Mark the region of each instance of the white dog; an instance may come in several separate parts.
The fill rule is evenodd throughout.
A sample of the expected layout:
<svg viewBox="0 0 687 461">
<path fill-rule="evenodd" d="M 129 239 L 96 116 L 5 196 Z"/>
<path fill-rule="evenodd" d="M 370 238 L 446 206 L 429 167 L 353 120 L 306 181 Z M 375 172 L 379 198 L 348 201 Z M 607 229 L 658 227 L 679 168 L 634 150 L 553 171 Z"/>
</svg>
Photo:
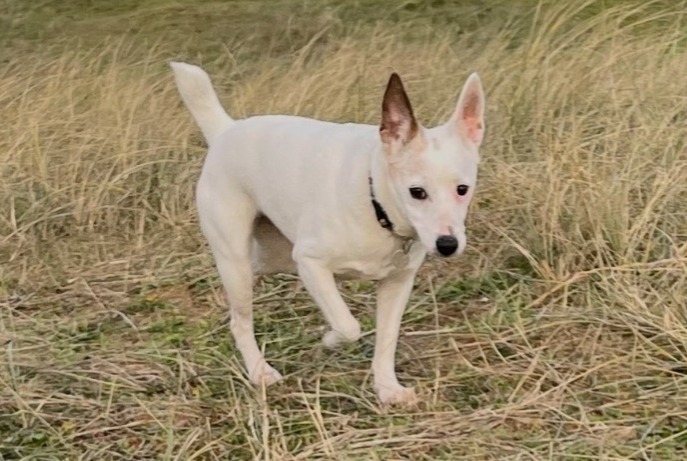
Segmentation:
<svg viewBox="0 0 687 461">
<path fill-rule="evenodd" d="M 177 85 L 184 101 L 205 136 L 210 148 L 196 189 L 200 225 L 208 241 L 231 306 L 231 329 L 252 383 L 272 384 L 283 377 L 265 361 L 254 335 L 252 296 L 253 275 L 296 271 L 331 327 L 322 340 L 330 348 L 343 341 L 357 341 L 362 330 L 338 291 L 335 277 L 379 280 L 376 319 L 376 340 L 372 367 L 375 388 L 381 403 L 415 403 L 415 391 L 398 383 L 395 370 L 395 354 L 402 316 L 413 286 L 414 277 L 428 252 L 446 257 L 462 253 L 466 245 L 464 222 L 476 183 L 479 158 L 478 149 L 483 139 L 485 99 L 478 74 L 469 75 L 452 116 L 445 124 L 427 130 L 417 122 L 399 75 L 392 73 L 382 101 L 381 126 L 348 123 L 340 124 L 294 116 L 270 115 L 234 120 L 223 110 L 206 72 L 194 65 L 171 62 Z"/>
</svg>

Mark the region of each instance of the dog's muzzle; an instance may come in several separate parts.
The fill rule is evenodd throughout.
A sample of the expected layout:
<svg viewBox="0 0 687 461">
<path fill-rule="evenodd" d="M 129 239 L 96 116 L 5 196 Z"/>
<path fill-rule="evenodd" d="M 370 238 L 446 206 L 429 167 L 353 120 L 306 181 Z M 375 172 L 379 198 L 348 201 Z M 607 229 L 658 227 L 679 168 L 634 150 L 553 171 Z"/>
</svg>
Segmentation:
<svg viewBox="0 0 687 461">
<path fill-rule="evenodd" d="M 458 242 L 455 236 L 449 235 L 443 235 L 438 237 L 436 241 L 436 248 L 439 254 L 443 256 L 447 257 L 455 253 L 458 248 Z"/>
</svg>

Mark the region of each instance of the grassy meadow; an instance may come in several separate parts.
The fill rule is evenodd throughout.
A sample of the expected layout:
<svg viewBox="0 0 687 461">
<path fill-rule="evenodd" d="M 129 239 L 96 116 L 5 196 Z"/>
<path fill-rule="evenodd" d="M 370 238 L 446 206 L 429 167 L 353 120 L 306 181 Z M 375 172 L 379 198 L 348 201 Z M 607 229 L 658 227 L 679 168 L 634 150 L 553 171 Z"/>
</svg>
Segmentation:
<svg viewBox="0 0 687 461">
<path fill-rule="evenodd" d="M 682 460 L 687 454 L 687 2 L 626 0 L 314 1 L 71 0 L 63 2 L 0 0 L 0 443 L 0 460 L 556 460 Z M 401 73 L 420 122 L 431 127 L 449 116 L 467 74 L 478 70 L 487 93 L 487 130 L 477 191 L 468 221 L 469 249 L 453 262 L 431 259 L 421 268 L 403 323 L 396 364 L 402 384 L 416 386 L 421 401 L 416 408 L 381 408 L 375 397 L 369 372 L 374 340 L 374 284 L 342 281 L 344 296 L 366 331 L 361 342 L 333 352 L 320 345 L 325 322 L 300 282 L 292 276 L 266 277 L 256 281 L 256 332 L 270 362 L 285 375 L 285 382 L 265 390 L 249 385 L 229 332 L 223 291 L 198 225 L 193 203 L 194 189 L 206 147 L 174 86 L 168 60 L 184 60 L 206 68 L 227 110 L 235 118 L 267 113 L 297 114 L 336 121 L 379 122 L 382 91 L 392 70 Z"/>
</svg>

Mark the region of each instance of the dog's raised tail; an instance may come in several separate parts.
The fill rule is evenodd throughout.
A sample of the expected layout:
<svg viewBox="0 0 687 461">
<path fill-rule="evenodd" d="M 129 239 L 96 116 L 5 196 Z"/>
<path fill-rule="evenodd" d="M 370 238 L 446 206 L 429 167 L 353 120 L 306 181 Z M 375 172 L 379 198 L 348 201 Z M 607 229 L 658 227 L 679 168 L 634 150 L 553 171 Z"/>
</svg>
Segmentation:
<svg viewBox="0 0 687 461">
<path fill-rule="evenodd" d="M 210 78 L 204 70 L 197 66 L 180 62 L 169 62 L 173 70 L 177 87 L 185 104 L 191 113 L 208 143 L 212 142 L 215 137 L 226 129 L 233 121 L 223 108 L 212 85 Z"/>
</svg>

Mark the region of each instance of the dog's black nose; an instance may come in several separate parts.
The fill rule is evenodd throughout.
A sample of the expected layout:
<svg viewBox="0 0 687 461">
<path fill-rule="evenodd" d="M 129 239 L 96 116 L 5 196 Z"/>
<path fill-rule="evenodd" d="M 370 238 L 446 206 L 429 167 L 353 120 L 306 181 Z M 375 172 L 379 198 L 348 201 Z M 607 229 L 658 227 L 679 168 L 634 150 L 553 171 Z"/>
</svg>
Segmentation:
<svg viewBox="0 0 687 461">
<path fill-rule="evenodd" d="M 437 251 L 443 256 L 449 256 L 453 254 L 457 250 L 458 246 L 458 241 L 454 236 L 450 235 L 442 235 L 437 239 L 436 244 Z"/>
</svg>

